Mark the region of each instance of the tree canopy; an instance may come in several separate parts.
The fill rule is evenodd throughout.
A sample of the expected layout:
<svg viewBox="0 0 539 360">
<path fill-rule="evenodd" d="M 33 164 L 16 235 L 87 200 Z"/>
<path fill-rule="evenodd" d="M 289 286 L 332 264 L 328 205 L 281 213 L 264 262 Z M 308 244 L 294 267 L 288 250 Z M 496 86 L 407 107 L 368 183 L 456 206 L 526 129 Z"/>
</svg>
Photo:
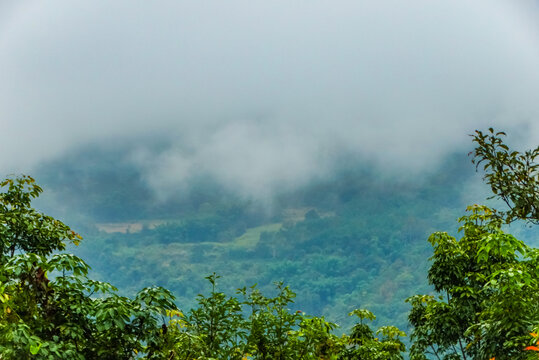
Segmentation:
<svg viewBox="0 0 539 360">
<path fill-rule="evenodd" d="M 0 350 L 1 358 L 70 359 L 132 359 L 137 352 L 152 354 L 162 341 L 161 315 L 176 308 L 173 295 L 165 289 L 157 287 L 142 289 L 133 300 L 116 294 L 116 289 L 110 284 L 88 279 L 89 266 L 81 259 L 71 254 L 62 253 L 68 242 L 77 244 L 82 238 L 62 222 L 40 213 L 31 207 L 31 200 L 37 197 L 42 191 L 33 178 L 27 176 L 5 179 L 0 185 L 5 191 L 0 193 L 0 239 L 1 243 L 0 266 Z"/>
<path fill-rule="evenodd" d="M 478 168 L 481 164 L 486 173 L 484 178 L 486 182 L 490 186 L 494 196 L 505 202 L 509 209 L 501 213 L 504 219 L 508 223 L 518 219 L 524 219 L 536 224 L 539 223 L 539 164 L 535 161 L 539 155 L 539 147 L 521 152 L 509 148 L 504 142 L 502 137 L 507 135 L 503 132 L 496 132 L 490 127 L 486 133 L 476 130 L 473 140 L 476 144 L 475 150 L 471 153 L 473 157 L 473 162 Z"/>
<path fill-rule="evenodd" d="M 535 162 L 539 148 L 522 153 L 511 150 L 503 141 L 504 132 L 495 132 L 491 127 L 486 134 L 478 130 L 473 137 L 476 147 L 473 153 L 473 161 L 478 167 L 481 163 L 485 172 L 485 181 L 490 185 L 495 197 L 502 199 L 508 205 L 508 210 L 498 211 L 478 205 L 468 207 L 469 214 L 459 219 L 462 237 L 458 240 L 446 233 L 438 232 L 431 235 L 429 240 L 434 250 L 431 267 L 428 273 L 428 280 L 436 292 L 432 295 L 416 295 L 406 300 L 413 306 L 408 318 L 412 326 L 410 359 L 525 359 L 534 355 L 523 351 L 537 349 L 532 345 L 537 341 L 535 333 L 539 323 L 539 250 L 528 246 L 502 229 L 502 224 L 520 220 L 538 223 L 537 208 L 539 204 L 537 182 L 539 165 Z"/>
</svg>

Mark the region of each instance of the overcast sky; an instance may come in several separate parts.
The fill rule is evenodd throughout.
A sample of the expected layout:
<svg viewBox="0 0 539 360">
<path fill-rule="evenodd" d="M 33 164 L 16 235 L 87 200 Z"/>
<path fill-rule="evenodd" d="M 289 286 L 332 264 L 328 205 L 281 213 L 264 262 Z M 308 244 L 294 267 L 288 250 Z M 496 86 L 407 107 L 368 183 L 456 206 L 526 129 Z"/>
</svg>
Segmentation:
<svg viewBox="0 0 539 360">
<path fill-rule="evenodd" d="M 148 182 L 160 188 L 175 187 L 194 173 L 207 173 L 232 186 L 238 185 L 254 193 L 277 186 L 300 183 L 331 171 L 335 158 L 344 153 L 374 159 L 384 166 L 423 169 L 448 152 L 470 147 L 469 132 L 493 126 L 513 132 L 525 145 L 536 146 L 539 139 L 539 6 L 537 1 L 466 0 L 308 1 L 285 0 L 171 1 L 3 1 L 0 5 L 0 173 L 29 172 L 37 165 L 87 143 L 113 143 L 122 139 L 166 138 L 174 141 L 157 151 L 149 149 L 142 140 L 128 159 L 144 169 Z"/>
</svg>

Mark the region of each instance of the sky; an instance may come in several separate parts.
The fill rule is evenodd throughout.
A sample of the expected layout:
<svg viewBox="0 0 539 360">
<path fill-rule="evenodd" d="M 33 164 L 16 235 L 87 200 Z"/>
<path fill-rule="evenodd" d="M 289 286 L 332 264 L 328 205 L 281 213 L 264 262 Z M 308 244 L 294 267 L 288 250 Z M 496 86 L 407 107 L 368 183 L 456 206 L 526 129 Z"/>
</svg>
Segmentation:
<svg viewBox="0 0 539 360">
<path fill-rule="evenodd" d="M 300 185 L 331 173 L 343 155 L 368 159 L 395 173 L 425 171 L 447 153 L 470 149 L 470 132 L 492 126 L 505 131 L 524 148 L 539 144 L 539 2 L 535 0 L 510 1 L 494 0 L 322 1 L 318 0 L 140 1 L 69 0 L 37 1 L 0 1 L 0 173 L 31 173 L 37 166 L 88 145 L 107 146 L 129 142 L 136 144 L 123 160 L 142 168 L 147 183 L 160 192 L 180 186 L 195 175 L 213 176 L 227 186 L 258 195 L 276 188 Z"/>
</svg>

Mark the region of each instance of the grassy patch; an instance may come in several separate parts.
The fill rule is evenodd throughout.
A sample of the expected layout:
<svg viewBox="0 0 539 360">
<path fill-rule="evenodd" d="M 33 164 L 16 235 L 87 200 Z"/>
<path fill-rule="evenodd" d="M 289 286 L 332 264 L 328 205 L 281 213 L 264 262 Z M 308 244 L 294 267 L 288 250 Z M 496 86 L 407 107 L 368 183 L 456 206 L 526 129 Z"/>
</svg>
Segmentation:
<svg viewBox="0 0 539 360">
<path fill-rule="evenodd" d="M 244 248 L 246 249 L 250 248 L 254 248 L 258 242 L 262 232 L 275 232 L 280 230 L 283 224 L 280 223 L 272 223 L 274 224 L 269 224 L 257 227 L 247 229 L 245 233 L 241 236 L 235 239 L 232 243 L 232 245 L 239 248 Z"/>
</svg>

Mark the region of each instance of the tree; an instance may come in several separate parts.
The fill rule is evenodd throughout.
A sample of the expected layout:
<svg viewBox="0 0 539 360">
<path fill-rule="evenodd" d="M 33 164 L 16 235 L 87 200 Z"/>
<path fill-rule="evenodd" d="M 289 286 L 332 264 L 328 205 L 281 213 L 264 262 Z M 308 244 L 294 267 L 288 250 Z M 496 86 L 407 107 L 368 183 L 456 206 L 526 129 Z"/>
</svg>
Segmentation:
<svg viewBox="0 0 539 360">
<path fill-rule="evenodd" d="M 228 297 L 223 293 L 216 290 L 217 275 L 213 274 L 207 277 L 213 289 L 208 296 L 198 295 L 198 307 L 185 314 L 178 312 L 171 312 L 172 318 L 169 325 L 168 340 L 169 347 L 162 350 L 164 354 L 170 354 L 173 359 L 221 359 L 286 360 L 290 359 L 313 360 L 325 359 L 330 360 L 402 360 L 405 349 L 400 337 L 405 336 L 403 332 L 392 326 L 382 327 L 375 333 L 364 321 L 374 320 L 375 316 L 367 310 L 361 309 L 352 311 L 349 316 L 358 316 L 360 320 L 349 335 L 338 336 L 332 333 L 337 326 L 321 317 L 308 316 L 301 311 L 293 311 L 288 309 L 296 294 L 281 283 L 276 283 L 277 293 L 275 297 L 264 296 L 254 285 L 249 288 L 238 289 L 237 293 L 243 297 L 242 301 L 234 297 Z"/>
<path fill-rule="evenodd" d="M 360 322 L 354 326 L 348 341 L 350 345 L 344 350 L 343 359 L 358 360 L 403 360 L 402 354 L 405 350 L 405 344 L 399 339 L 406 334 L 394 326 L 384 326 L 373 332 L 369 325 L 364 322 L 376 320 L 376 315 L 365 309 L 356 309 L 349 314 L 349 316 L 357 316 Z M 374 337 L 382 335 L 380 338 Z"/>
<path fill-rule="evenodd" d="M 446 233 L 433 233 L 428 240 L 433 247 L 432 265 L 428 274 L 429 283 L 433 286 L 436 295 L 416 295 L 406 300 L 413 306 L 408 318 L 413 328 L 411 336 L 412 344 L 410 351 L 411 359 L 426 359 L 432 357 L 438 359 L 526 359 L 529 355 L 524 350 L 534 339 L 528 334 L 539 326 L 539 252 L 502 230 L 502 224 L 519 219 L 538 223 L 537 165 L 535 162 L 539 149 L 520 153 L 509 149 L 500 138 L 505 133 L 490 129 L 488 136 L 477 130 L 474 139 L 477 145 L 473 153 L 476 166 L 484 164 L 486 182 L 491 186 L 494 196 L 502 199 L 509 207 L 508 211 L 499 212 L 484 206 L 475 205 L 468 208 L 469 214 L 459 219 L 462 237 L 458 240 Z"/>
<path fill-rule="evenodd" d="M 166 325 L 160 321 L 161 314 L 176 309 L 173 296 L 167 290 L 155 287 L 143 289 L 132 299 L 117 295 L 114 287 L 107 283 L 92 280 L 88 278 L 88 265 L 81 259 L 73 255 L 62 253 L 68 242 L 77 245 L 82 238 L 62 222 L 38 212 L 30 206 L 32 199 L 38 197 L 42 190 L 30 176 L 23 176 L 16 178 L 9 178 L 0 183 L 0 221 L 0 358 L 71 359 L 134 359 L 138 353 L 150 355 L 162 346 Z"/>
<path fill-rule="evenodd" d="M 491 127 L 486 134 L 477 129 L 472 141 L 478 144 L 472 153 L 473 157 L 472 162 L 478 167 L 482 164 L 486 173 L 485 178 L 486 183 L 490 186 L 494 196 L 504 201 L 510 209 L 502 213 L 506 222 L 511 222 L 518 219 L 524 219 L 536 224 L 539 223 L 539 164 L 535 161 L 539 155 L 539 146 L 535 149 L 522 152 L 511 150 L 503 141 L 502 137 L 507 135 L 503 132 L 496 132 Z"/>
<path fill-rule="evenodd" d="M 288 307 L 295 295 L 289 288 L 281 283 L 276 284 L 278 293 L 275 297 L 266 297 L 255 287 L 238 289 L 238 294 L 242 295 L 243 301 L 226 295 L 216 290 L 216 281 L 220 278 L 215 273 L 207 277 L 212 289 L 209 296 L 198 295 L 198 308 L 193 309 L 187 314 L 177 313 L 177 319 L 170 320 L 170 336 L 174 359 L 247 359 L 275 360 L 296 359 L 334 359 L 344 346 L 341 339 L 330 333 L 337 325 L 325 321 L 323 317 L 308 317 L 300 311 L 291 311 Z"/>
</svg>

